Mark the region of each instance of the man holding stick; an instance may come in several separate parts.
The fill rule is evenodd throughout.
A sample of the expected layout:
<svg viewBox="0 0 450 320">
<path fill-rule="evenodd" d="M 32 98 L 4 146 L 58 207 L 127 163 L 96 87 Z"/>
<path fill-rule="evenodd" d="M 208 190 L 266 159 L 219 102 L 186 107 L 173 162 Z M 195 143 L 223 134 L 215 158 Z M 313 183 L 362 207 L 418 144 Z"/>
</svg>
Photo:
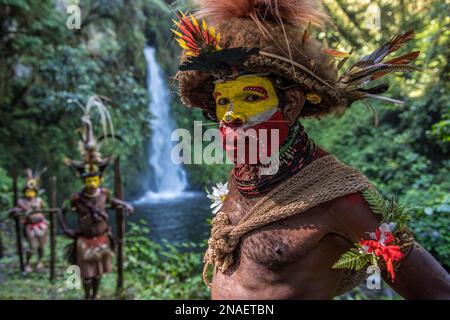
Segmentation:
<svg viewBox="0 0 450 320">
<path fill-rule="evenodd" d="M 31 259 L 34 253 L 37 253 L 38 259 L 36 266 L 36 270 L 43 270 L 43 264 L 42 260 L 44 255 L 44 248 L 47 241 L 48 227 L 48 223 L 43 212 L 45 205 L 43 200 L 38 195 L 39 188 L 38 184 L 41 175 L 46 169 L 42 170 L 39 174 L 33 175 L 32 169 L 27 169 L 27 181 L 23 191 L 25 197 L 18 199 L 16 207 L 12 208 L 10 212 L 13 217 L 22 216 L 22 223 L 24 226 L 24 233 L 29 245 L 26 255 L 26 259 L 25 272 L 29 273 L 34 270 L 31 265 Z"/>
<path fill-rule="evenodd" d="M 90 100 L 82 118 L 85 128 L 80 145 L 82 152 L 83 161 L 77 161 L 66 159 L 66 164 L 74 168 L 84 184 L 82 191 L 71 195 L 70 205 L 63 208 L 60 220 L 64 233 L 75 240 L 67 252 L 69 263 L 77 265 L 80 269 L 86 299 L 96 299 L 102 275 L 112 271 L 112 255 L 114 251 L 114 242 L 112 236 L 107 209 L 111 207 L 115 208 L 122 207 L 128 212 L 133 213 L 133 207 L 120 199 L 112 198 L 108 189 L 101 187 L 103 173 L 112 158 L 103 159 L 99 151 L 99 146 L 93 133 L 90 110 L 93 105 L 101 105 L 100 112 L 107 112 L 100 100 Z M 65 218 L 68 208 L 77 213 L 77 227 L 73 229 L 68 228 Z"/>
</svg>

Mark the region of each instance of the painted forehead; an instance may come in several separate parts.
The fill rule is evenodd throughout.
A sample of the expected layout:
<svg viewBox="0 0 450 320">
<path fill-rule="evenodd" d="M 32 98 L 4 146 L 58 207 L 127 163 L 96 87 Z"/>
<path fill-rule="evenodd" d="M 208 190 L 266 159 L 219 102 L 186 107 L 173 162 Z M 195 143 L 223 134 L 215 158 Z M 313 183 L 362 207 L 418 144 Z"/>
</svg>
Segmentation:
<svg viewBox="0 0 450 320">
<path fill-rule="evenodd" d="M 267 90 L 270 90 L 273 86 L 271 81 L 268 77 L 262 76 L 242 76 L 232 80 L 215 83 L 215 90 L 223 90 L 236 89 L 240 89 L 244 91 L 252 91 L 259 92 L 262 94 L 267 94 Z"/>
<path fill-rule="evenodd" d="M 85 177 L 86 182 L 87 181 L 92 180 L 96 180 L 100 179 L 100 177 L 96 175 L 97 176 L 89 176 Z"/>
</svg>

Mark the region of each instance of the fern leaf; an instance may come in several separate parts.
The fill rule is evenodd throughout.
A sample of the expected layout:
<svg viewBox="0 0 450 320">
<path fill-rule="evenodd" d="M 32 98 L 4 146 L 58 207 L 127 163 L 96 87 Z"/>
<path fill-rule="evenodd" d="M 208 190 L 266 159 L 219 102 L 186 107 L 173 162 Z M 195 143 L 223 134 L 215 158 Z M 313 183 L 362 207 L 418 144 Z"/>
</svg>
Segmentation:
<svg viewBox="0 0 450 320">
<path fill-rule="evenodd" d="M 372 265 L 377 266 L 378 266 L 378 262 L 377 257 L 373 254 L 371 254 L 370 257 L 370 259 L 369 259 Z"/>
<path fill-rule="evenodd" d="M 364 267 L 369 262 L 370 256 L 363 253 L 361 253 L 359 248 L 352 248 L 341 256 L 341 258 L 331 267 L 334 269 L 349 269 L 357 271 Z"/>
<path fill-rule="evenodd" d="M 409 209 L 405 207 L 398 204 L 394 198 L 388 201 L 386 201 L 380 193 L 374 189 L 368 188 L 362 192 L 362 194 L 368 203 L 372 211 L 376 214 L 380 214 L 382 217 L 382 221 L 387 223 L 394 222 L 400 227 L 404 226 L 408 221 L 410 217 Z"/>
<path fill-rule="evenodd" d="M 393 211 L 393 221 L 395 221 L 400 227 L 406 225 L 410 218 L 410 211 L 409 209 L 405 207 L 397 204 Z"/>
<path fill-rule="evenodd" d="M 383 197 L 379 192 L 374 189 L 369 188 L 362 191 L 362 194 L 368 203 L 371 209 L 374 213 L 382 215 L 384 217 L 388 214 L 389 210 L 388 205 L 387 207 L 386 202 Z"/>
</svg>

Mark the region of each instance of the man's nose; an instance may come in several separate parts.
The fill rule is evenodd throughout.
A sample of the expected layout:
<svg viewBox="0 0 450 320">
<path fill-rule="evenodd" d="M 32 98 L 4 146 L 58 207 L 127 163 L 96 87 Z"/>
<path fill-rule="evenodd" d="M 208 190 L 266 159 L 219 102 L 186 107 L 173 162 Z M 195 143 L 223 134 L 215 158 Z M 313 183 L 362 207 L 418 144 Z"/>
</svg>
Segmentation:
<svg viewBox="0 0 450 320">
<path fill-rule="evenodd" d="M 246 116 L 240 113 L 236 113 L 232 111 L 228 111 L 224 116 L 222 120 L 225 124 L 229 126 L 233 126 L 237 127 L 238 126 L 242 126 L 246 121 Z"/>
<path fill-rule="evenodd" d="M 226 123 L 230 123 L 239 118 L 237 114 L 232 111 L 227 111 L 224 116 L 222 120 Z"/>
</svg>

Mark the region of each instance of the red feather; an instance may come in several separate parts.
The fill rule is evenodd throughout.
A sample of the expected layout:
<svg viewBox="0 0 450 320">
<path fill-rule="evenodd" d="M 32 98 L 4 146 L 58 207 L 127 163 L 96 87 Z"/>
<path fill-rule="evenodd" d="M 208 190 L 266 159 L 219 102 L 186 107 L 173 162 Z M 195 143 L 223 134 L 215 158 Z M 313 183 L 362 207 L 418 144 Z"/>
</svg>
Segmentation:
<svg viewBox="0 0 450 320">
<path fill-rule="evenodd" d="M 221 49 L 218 45 L 218 35 L 213 35 L 211 30 L 208 30 L 206 23 L 202 20 L 202 27 L 200 27 L 199 23 L 193 16 L 187 17 L 188 16 L 181 11 L 181 15 L 176 15 L 179 21 L 174 21 L 179 30 L 179 31 L 172 30 L 175 34 L 177 38 L 176 38 L 182 48 L 186 50 L 189 55 L 197 56 L 203 51 L 216 51 Z"/>
</svg>

